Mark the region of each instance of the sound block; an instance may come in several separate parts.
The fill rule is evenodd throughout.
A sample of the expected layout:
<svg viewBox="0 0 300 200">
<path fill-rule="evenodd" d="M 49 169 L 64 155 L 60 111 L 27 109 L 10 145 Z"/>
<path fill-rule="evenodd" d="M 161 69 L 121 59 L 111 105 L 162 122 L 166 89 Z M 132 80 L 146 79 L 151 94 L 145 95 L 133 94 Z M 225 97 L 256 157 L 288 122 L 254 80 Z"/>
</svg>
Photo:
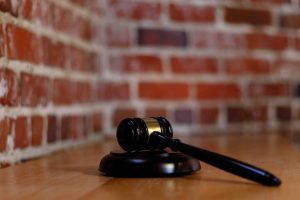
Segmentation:
<svg viewBox="0 0 300 200">
<path fill-rule="evenodd" d="M 190 174 L 195 172 L 201 169 L 200 162 L 196 159 L 190 157 L 180 153 L 169 152 L 161 150 L 156 150 L 152 151 L 148 150 L 146 151 L 132 152 L 118 151 L 114 151 L 102 158 L 99 167 L 99 171 L 103 173 L 107 176 L 116 177 L 160 177 L 181 176 Z"/>
</svg>

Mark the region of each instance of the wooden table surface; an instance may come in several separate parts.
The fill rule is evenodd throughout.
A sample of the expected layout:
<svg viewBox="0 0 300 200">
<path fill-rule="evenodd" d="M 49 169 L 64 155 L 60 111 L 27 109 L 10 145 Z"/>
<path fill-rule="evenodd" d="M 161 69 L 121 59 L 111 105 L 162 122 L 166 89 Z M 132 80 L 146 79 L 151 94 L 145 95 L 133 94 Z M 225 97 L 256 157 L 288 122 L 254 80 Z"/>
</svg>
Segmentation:
<svg viewBox="0 0 300 200">
<path fill-rule="evenodd" d="M 75 149 L 68 150 L 46 157 L 29 161 L 13 166 L 2 169 L 0 169 L 0 199 L 6 200 L 13 199 L 31 200 L 36 199 L 42 200 L 51 199 L 103 199 L 107 200 L 118 199 L 130 200 L 165 199 L 170 199 L 174 200 L 179 199 L 204 199 L 244 199 L 300 199 L 300 154 L 297 143 L 293 142 L 289 136 L 278 134 L 267 134 L 263 133 L 259 134 L 229 134 L 225 136 L 216 135 L 181 138 L 182 140 L 195 145 L 240 159 L 266 169 L 270 171 L 281 178 L 283 182 L 280 187 L 268 187 L 260 185 L 232 175 L 210 166 L 202 163 L 202 170 L 192 175 L 182 177 L 166 178 L 113 178 L 100 175 L 98 171 L 98 165 L 101 158 L 110 151 L 119 148 L 114 140 L 107 139 L 99 143 Z"/>
</svg>

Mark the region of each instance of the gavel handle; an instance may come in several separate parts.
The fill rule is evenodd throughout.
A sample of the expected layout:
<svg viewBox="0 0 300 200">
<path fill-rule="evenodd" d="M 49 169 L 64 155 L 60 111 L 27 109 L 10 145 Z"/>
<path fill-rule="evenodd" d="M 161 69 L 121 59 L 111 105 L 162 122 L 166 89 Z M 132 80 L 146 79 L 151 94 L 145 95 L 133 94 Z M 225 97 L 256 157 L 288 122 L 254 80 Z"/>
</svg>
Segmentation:
<svg viewBox="0 0 300 200">
<path fill-rule="evenodd" d="M 230 157 L 199 148 L 183 143 L 179 140 L 169 138 L 158 132 L 154 132 L 152 138 L 160 145 L 164 145 L 171 148 L 174 151 L 179 151 L 190 156 L 202 161 L 206 163 L 228 172 L 250 180 L 269 186 L 278 186 L 281 184 L 281 180 L 275 176 L 268 172 L 264 170 L 249 164 Z"/>
</svg>

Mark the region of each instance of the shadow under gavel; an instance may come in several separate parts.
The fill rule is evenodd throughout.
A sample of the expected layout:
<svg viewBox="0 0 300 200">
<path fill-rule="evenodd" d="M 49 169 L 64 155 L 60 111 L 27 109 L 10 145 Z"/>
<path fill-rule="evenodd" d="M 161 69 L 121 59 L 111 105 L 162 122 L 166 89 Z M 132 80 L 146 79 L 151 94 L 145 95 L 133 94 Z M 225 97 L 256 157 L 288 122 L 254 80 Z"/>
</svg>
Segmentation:
<svg viewBox="0 0 300 200">
<path fill-rule="evenodd" d="M 155 118 L 127 118 L 121 121 L 117 130 L 117 139 L 119 144 L 124 150 L 130 152 L 135 151 L 162 149 L 169 147 L 174 151 L 178 151 L 182 153 L 202 161 L 223 170 L 241 177 L 269 186 L 278 186 L 281 184 L 281 180 L 272 174 L 262 169 L 236 159 L 213 152 L 203 149 L 186 144 L 177 139 L 172 139 L 173 135 L 173 131 L 171 125 L 168 120 L 162 117 Z"/>
</svg>

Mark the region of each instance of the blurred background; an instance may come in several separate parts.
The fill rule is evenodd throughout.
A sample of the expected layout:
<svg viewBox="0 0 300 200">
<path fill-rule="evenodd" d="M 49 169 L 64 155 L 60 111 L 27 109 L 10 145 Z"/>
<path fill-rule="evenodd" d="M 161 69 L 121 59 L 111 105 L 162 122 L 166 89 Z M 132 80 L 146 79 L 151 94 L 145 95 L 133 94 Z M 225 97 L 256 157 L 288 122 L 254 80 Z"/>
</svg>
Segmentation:
<svg viewBox="0 0 300 200">
<path fill-rule="evenodd" d="M 165 116 L 172 124 L 176 134 L 224 134 L 230 132 L 248 132 L 285 131 L 296 130 L 300 115 L 300 0 L 105 0 L 1 0 L 0 5 L 0 161 L 2 166 L 22 160 L 47 154 L 52 151 L 100 140 L 105 135 L 114 136 L 116 126 L 124 117 L 140 117 Z"/>
</svg>

